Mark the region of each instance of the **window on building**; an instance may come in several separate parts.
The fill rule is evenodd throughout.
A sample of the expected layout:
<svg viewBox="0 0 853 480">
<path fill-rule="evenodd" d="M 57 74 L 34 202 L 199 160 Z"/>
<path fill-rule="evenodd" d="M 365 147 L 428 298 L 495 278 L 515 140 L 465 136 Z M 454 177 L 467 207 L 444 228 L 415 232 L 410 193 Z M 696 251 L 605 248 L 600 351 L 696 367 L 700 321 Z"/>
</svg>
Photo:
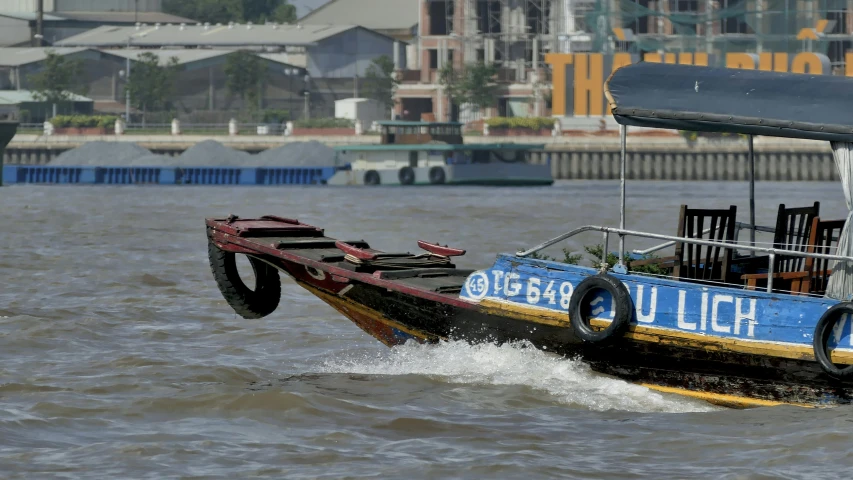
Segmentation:
<svg viewBox="0 0 853 480">
<path fill-rule="evenodd" d="M 720 34 L 745 34 L 752 33 L 752 31 L 748 24 L 744 21 L 744 15 L 737 15 L 733 16 L 729 16 L 721 19 Z M 718 0 L 720 9 L 724 10 L 735 9 L 747 9 L 746 0 Z"/>
<path fill-rule="evenodd" d="M 528 2 L 526 22 L 527 20 L 528 33 L 535 34 L 546 34 L 550 33 L 549 20 L 551 13 L 551 0 L 527 0 Z"/>
<path fill-rule="evenodd" d="M 488 34 L 489 33 L 501 33 L 502 29 L 501 18 L 502 14 L 500 0 L 478 0 L 476 13 L 477 17 L 477 27 L 480 33 Z"/>
<path fill-rule="evenodd" d="M 434 0 L 429 2 L 430 30 L 430 35 L 449 35 L 453 30 L 453 17 L 454 11 L 453 0 Z"/>
<path fill-rule="evenodd" d="M 648 15 L 642 15 L 625 27 L 630 29 L 637 34 L 646 34 L 653 33 L 654 16 Z M 637 0 L 636 2 L 641 12 L 645 12 L 648 9 L 654 9 L 655 2 L 648 0 Z"/>
</svg>

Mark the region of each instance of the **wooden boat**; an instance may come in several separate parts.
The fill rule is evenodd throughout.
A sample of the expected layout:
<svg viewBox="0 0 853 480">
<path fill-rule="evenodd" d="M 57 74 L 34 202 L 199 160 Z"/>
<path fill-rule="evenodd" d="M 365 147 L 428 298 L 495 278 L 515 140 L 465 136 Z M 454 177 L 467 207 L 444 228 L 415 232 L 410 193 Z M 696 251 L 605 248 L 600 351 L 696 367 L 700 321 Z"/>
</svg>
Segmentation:
<svg viewBox="0 0 853 480">
<path fill-rule="evenodd" d="M 546 186 L 553 184 L 550 164 L 530 164 L 530 152 L 544 149 L 544 144 L 485 143 L 463 144 L 462 123 L 447 122 L 384 121 L 379 123 L 381 140 L 379 145 L 353 145 L 336 147 L 336 166 L 350 165 L 348 169 L 342 169 L 327 181 L 328 185 L 395 185 L 399 186 L 426 185 Z"/>
<path fill-rule="evenodd" d="M 417 253 L 374 250 L 367 242 L 328 238 L 320 228 L 282 217 L 206 219 L 211 269 L 222 294 L 235 311 L 248 319 L 266 316 L 277 308 L 281 287 L 277 272 L 283 272 L 386 345 L 453 340 L 502 343 L 523 340 L 549 352 L 581 358 L 597 371 L 666 392 L 682 394 L 733 407 L 790 404 L 816 406 L 850 403 L 853 392 L 853 302 L 853 258 L 850 239 L 851 219 L 822 220 L 818 204 L 794 208 L 780 206 L 772 246 L 757 246 L 754 210 L 750 210 L 749 241 L 738 241 L 737 208 L 681 208 L 675 235 L 627 230 L 625 224 L 626 126 L 632 125 L 748 134 L 751 159 L 753 134 L 831 141 L 849 206 L 853 210 L 853 121 L 844 100 L 853 80 L 837 77 L 642 63 L 620 68 L 607 80 L 606 89 L 614 116 L 622 126 L 622 213 L 619 227 L 582 226 L 525 251 L 498 255 L 493 265 L 479 271 L 458 269 L 452 261 L 466 251 L 420 240 Z M 600 232 L 603 242 L 601 263 L 593 268 L 536 258 L 535 253 L 582 232 Z M 625 240 L 634 237 L 673 243 L 676 253 L 669 257 L 626 262 Z M 255 270 L 256 288 L 250 290 L 238 277 L 234 255 L 247 254 Z M 612 236 L 618 237 L 618 260 L 611 265 L 605 257 Z M 641 264 L 655 264 L 665 275 L 640 274 Z M 805 90 L 817 97 L 802 98 Z"/>
</svg>

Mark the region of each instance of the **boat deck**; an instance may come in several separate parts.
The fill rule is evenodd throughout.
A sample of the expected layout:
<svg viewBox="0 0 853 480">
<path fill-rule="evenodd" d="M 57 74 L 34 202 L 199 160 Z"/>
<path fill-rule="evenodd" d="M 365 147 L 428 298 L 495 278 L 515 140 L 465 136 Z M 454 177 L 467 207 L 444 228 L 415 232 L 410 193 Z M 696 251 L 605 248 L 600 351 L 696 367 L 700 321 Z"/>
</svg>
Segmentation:
<svg viewBox="0 0 853 480">
<path fill-rule="evenodd" d="M 269 262 L 273 258 L 305 265 L 309 274 L 317 278 L 321 271 L 328 271 L 344 282 L 348 279 L 361 279 L 369 283 L 392 282 L 402 288 L 418 290 L 457 299 L 466 279 L 474 270 L 458 269 L 451 261 L 451 257 L 427 251 L 415 254 L 409 252 L 391 253 L 373 249 L 365 240 L 351 240 L 343 241 L 325 236 L 323 230 L 294 220 L 277 217 L 263 217 L 259 219 L 239 219 L 233 217 L 224 220 L 208 219 L 207 223 L 210 237 L 222 248 L 233 252 L 257 256 Z M 418 242 L 434 250 L 433 244 Z"/>
</svg>

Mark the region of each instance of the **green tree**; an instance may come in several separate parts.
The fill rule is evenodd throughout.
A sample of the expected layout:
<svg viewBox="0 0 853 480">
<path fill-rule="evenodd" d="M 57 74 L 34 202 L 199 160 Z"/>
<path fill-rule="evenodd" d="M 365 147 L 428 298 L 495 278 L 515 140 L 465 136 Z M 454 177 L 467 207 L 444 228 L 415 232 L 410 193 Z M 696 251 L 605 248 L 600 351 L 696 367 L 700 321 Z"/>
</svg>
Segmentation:
<svg viewBox="0 0 853 480">
<path fill-rule="evenodd" d="M 201 22 L 217 23 L 244 22 L 262 23 L 268 21 L 292 23 L 296 21 L 296 8 L 286 0 L 163 0 L 163 10 L 168 13 L 185 17 Z"/>
<path fill-rule="evenodd" d="M 44 66 L 42 70 L 27 77 L 36 100 L 42 101 L 54 104 L 61 103 L 69 100 L 74 93 L 85 94 L 87 90 L 85 85 L 80 82 L 83 71 L 83 66 L 81 60 L 73 60 L 49 50 L 43 64 Z"/>
<path fill-rule="evenodd" d="M 371 65 L 366 70 L 364 83 L 365 93 L 367 97 L 381 102 L 390 110 L 394 104 L 394 94 L 400 82 L 396 77 L 393 60 L 388 55 L 383 55 L 373 60 Z"/>
<path fill-rule="evenodd" d="M 439 70 L 438 77 L 438 82 L 444 88 L 444 92 L 450 100 L 451 104 L 450 112 L 454 112 L 453 105 L 457 106 L 466 102 L 467 96 L 463 73 L 457 70 L 453 67 L 452 62 L 448 62 Z M 455 117 L 450 120 L 457 120 Z"/>
<path fill-rule="evenodd" d="M 285 0 L 242 0 L 243 14 L 244 21 L 251 21 L 255 23 L 263 23 L 266 21 L 271 21 L 283 23 L 295 23 L 297 19 L 296 14 L 296 8 Z"/>
<path fill-rule="evenodd" d="M 493 65 L 488 65 L 481 62 L 466 65 L 465 70 L 463 84 L 463 89 L 465 90 L 466 102 L 478 106 L 481 110 L 494 106 L 496 103 L 499 87 L 494 78 L 497 74 L 497 68 Z"/>
<path fill-rule="evenodd" d="M 242 4 L 241 0 L 164 0 L 163 5 L 164 12 L 192 19 L 200 22 L 219 23 L 237 22 L 242 21 L 243 17 Z"/>
<path fill-rule="evenodd" d="M 447 62 L 439 71 L 439 83 L 445 90 L 453 105 L 472 104 L 484 109 L 495 105 L 499 87 L 494 78 L 497 73 L 496 67 L 481 62 L 467 64 L 461 71 L 454 68 L 451 62 Z"/>
<path fill-rule="evenodd" d="M 226 58 L 226 63 L 224 69 L 226 76 L 226 86 L 231 93 L 238 95 L 244 103 L 250 110 L 254 110 L 258 105 L 266 75 L 266 65 L 262 59 L 250 51 L 240 51 L 229 54 Z"/>
<path fill-rule="evenodd" d="M 178 61 L 177 57 L 171 57 L 164 65 L 160 65 L 160 57 L 150 52 L 146 52 L 139 55 L 133 63 L 126 88 L 129 90 L 132 103 L 137 109 L 141 109 L 144 115 L 147 111 L 162 110 L 167 109 L 174 94 L 176 76 L 178 69 Z"/>
</svg>

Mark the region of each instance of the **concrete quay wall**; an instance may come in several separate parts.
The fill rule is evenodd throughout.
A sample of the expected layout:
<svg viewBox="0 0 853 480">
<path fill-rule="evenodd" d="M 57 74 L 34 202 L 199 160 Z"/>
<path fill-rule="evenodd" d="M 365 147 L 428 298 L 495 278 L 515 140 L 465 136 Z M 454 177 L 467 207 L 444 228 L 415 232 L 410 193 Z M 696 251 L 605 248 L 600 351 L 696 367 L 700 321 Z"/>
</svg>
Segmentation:
<svg viewBox="0 0 853 480">
<path fill-rule="evenodd" d="M 747 180 L 749 172 L 747 145 L 745 140 L 707 141 L 703 139 L 689 145 L 682 137 L 628 137 L 628 178 L 634 180 L 733 181 Z M 286 137 L 244 136 L 227 137 L 193 136 L 55 136 L 17 135 L 2 154 L 6 164 L 43 165 L 65 151 L 91 141 L 111 141 L 134 142 L 159 154 L 176 156 L 199 141 L 212 139 L 233 148 L 255 153 L 291 142 L 316 140 L 331 146 L 353 144 L 374 144 L 379 142 L 378 136 L 326 137 Z M 464 138 L 466 143 L 528 143 L 545 145 L 531 156 L 534 163 L 550 162 L 554 179 L 619 179 L 619 138 L 611 136 L 597 138 L 551 137 L 491 137 L 472 136 Z M 766 181 L 836 181 L 838 176 L 828 142 L 804 141 L 761 137 L 755 140 L 756 163 L 755 167 L 756 179 Z"/>
<path fill-rule="evenodd" d="M 715 148 L 709 146 L 701 148 L 668 148 L 660 146 L 634 149 L 629 149 L 626 165 L 627 178 L 633 180 L 722 181 L 746 181 L 749 177 L 749 159 L 747 149 Z M 840 180 L 830 148 L 797 148 L 759 150 L 755 149 L 755 179 L 761 181 L 835 181 Z M 542 151 L 533 154 L 532 163 L 542 163 L 551 162 L 552 174 L 555 179 L 591 179 L 614 180 L 620 178 L 620 151 L 600 148 L 579 150 L 575 149 Z"/>
</svg>

